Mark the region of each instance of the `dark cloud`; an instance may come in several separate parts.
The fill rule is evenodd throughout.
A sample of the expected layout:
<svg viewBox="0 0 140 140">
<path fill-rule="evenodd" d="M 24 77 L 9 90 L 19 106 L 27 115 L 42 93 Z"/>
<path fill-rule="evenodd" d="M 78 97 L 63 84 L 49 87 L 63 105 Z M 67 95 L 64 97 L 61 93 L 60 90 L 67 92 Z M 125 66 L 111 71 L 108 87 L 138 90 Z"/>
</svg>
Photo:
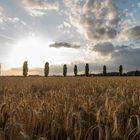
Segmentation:
<svg viewBox="0 0 140 140">
<path fill-rule="evenodd" d="M 58 42 L 60 43 L 55 43 L 48 45 L 51 47 L 59 48 L 63 47 L 68 48 L 76 48 L 74 49 L 80 48 L 80 45 L 72 44 L 65 42 Z"/>
<path fill-rule="evenodd" d="M 134 27 L 124 31 L 123 33 L 123 37 L 130 41 L 131 40 L 139 40 L 140 38 L 140 26 L 136 26 Z"/>
<path fill-rule="evenodd" d="M 103 56 L 106 57 L 109 53 L 111 57 L 107 62 L 100 62 L 100 64 L 106 63 L 106 64 L 111 66 L 112 70 L 115 70 L 116 67 L 122 64 L 125 67 L 126 71 L 140 69 L 140 62 L 139 64 L 140 56 L 140 47 L 136 46 L 138 47 L 136 48 L 133 46 L 121 45 L 123 46 L 114 46 L 110 43 L 108 42 L 104 42 L 106 43 L 100 43 L 96 45 L 93 47 L 93 51 L 98 52 Z"/>
<path fill-rule="evenodd" d="M 106 42 L 97 44 L 93 47 L 93 51 L 101 53 L 101 55 L 107 55 L 113 53 L 115 49 L 112 43 L 108 42 Z"/>
<path fill-rule="evenodd" d="M 123 49 L 120 47 L 122 49 L 117 50 L 119 51 L 113 52 L 112 57 L 112 66 L 117 65 L 123 64 L 126 68 L 126 69 L 130 70 L 135 69 L 133 70 L 140 69 L 140 60 L 139 62 L 140 58 L 140 48 L 133 48 L 127 47 Z"/>
</svg>

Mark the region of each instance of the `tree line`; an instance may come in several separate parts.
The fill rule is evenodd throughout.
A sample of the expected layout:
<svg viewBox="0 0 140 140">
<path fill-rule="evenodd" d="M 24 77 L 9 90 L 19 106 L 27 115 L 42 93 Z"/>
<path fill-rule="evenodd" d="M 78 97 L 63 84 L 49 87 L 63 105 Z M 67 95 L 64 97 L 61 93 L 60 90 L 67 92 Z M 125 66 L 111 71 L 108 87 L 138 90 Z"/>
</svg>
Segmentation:
<svg viewBox="0 0 140 140">
<path fill-rule="evenodd" d="M 28 63 L 26 60 L 23 64 L 23 76 L 26 77 L 28 76 Z M 44 66 L 44 76 L 47 77 L 49 76 L 49 64 L 47 61 Z M 85 68 L 85 72 L 84 76 L 88 76 L 86 77 L 90 76 L 89 69 L 89 65 L 90 64 L 86 63 Z M 67 66 L 65 63 L 63 66 L 63 76 L 66 77 L 67 75 Z M 74 76 L 78 76 L 78 69 L 77 65 L 74 65 L 73 72 L 74 72 Z M 107 68 L 105 64 L 103 67 L 103 71 L 102 75 L 105 76 L 107 75 Z M 121 64 L 119 67 L 119 75 L 122 76 L 123 74 L 123 67 Z"/>
</svg>

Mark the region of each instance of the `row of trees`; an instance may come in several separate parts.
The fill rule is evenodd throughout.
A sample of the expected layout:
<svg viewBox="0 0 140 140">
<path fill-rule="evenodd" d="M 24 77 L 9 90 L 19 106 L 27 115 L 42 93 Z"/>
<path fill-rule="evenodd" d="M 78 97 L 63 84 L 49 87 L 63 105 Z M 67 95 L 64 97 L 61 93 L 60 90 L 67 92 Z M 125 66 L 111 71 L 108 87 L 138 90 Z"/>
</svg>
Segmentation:
<svg viewBox="0 0 140 140">
<path fill-rule="evenodd" d="M 23 75 L 25 78 L 28 74 L 28 63 L 26 60 L 23 65 Z M 44 68 L 44 76 L 47 77 L 48 77 L 49 73 L 49 64 L 50 63 L 46 62 Z M 85 76 L 89 76 L 90 75 L 89 72 L 89 65 L 88 62 L 85 66 Z M 63 66 L 63 76 L 66 77 L 67 75 L 67 66 L 65 63 Z M 74 65 L 74 70 L 73 68 L 74 72 L 74 75 L 77 76 L 78 74 L 78 69 L 77 65 Z M 122 76 L 123 72 L 123 67 L 121 64 L 119 67 L 119 75 Z M 106 76 L 107 74 L 107 69 L 105 65 L 103 67 L 103 75 Z"/>
</svg>

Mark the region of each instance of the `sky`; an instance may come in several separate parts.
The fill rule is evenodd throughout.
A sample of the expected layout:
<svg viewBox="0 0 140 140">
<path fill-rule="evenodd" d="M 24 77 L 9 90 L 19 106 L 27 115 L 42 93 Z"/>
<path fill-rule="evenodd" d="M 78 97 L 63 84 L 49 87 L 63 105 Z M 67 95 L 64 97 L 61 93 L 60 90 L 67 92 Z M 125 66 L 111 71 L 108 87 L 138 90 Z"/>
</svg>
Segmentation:
<svg viewBox="0 0 140 140">
<path fill-rule="evenodd" d="M 140 70 L 140 0 L 0 0 L 0 62 L 2 66 L 2 75 L 18 75 L 22 74 L 22 66 L 24 61 L 28 61 L 29 70 L 29 74 L 38 74 L 43 75 L 43 69 L 45 62 L 49 62 L 50 66 L 50 74 L 58 74 L 62 73 L 63 64 L 67 64 L 69 73 L 73 73 L 73 67 L 76 63 L 81 74 L 84 70 L 85 63 L 90 63 L 90 72 L 93 73 L 102 72 L 103 65 L 106 65 L 108 71 L 118 71 L 119 65 L 123 65 L 125 71 Z"/>
</svg>

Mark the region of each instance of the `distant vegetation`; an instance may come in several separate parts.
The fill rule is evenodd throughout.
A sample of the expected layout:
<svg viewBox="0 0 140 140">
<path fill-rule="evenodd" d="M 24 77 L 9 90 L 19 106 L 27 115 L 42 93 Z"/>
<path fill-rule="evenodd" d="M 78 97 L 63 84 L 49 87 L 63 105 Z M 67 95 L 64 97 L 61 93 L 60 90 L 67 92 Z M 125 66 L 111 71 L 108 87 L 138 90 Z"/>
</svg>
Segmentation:
<svg viewBox="0 0 140 140">
<path fill-rule="evenodd" d="M 140 71 L 138 71 L 138 70 L 125 73 L 123 73 L 123 65 L 120 65 L 118 69 L 118 72 L 112 72 L 108 73 L 107 70 L 107 68 L 105 64 L 103 67 L 103 72 L 98 74 L 95 74 L 89 73 L 90 68 L 89 70 L 89 65 L 90 64 L 86 63 L 85 68 L 85 72 L 84 74 L 80 74 L 78 75 L 78 66 L 76 65 L 74 65 L 73 72 L 74 72 L 74 76 L 88 76 L 86 77 L 97 76 L 140 76 Z M 23 75 L 25 78 L 28 74 L 28 64 L 26 60 L 23 65 Z M 49 76 L 49 64 L 50 63 L 46 62 L 44 68 L 44 76 L 47 77 Z M 63 66 L 63 76 L 66 77 L 67 75 L 67 66 L 65 63 Z M 57 76 L 56 74 L 55 76 Z"/>
</svg>

